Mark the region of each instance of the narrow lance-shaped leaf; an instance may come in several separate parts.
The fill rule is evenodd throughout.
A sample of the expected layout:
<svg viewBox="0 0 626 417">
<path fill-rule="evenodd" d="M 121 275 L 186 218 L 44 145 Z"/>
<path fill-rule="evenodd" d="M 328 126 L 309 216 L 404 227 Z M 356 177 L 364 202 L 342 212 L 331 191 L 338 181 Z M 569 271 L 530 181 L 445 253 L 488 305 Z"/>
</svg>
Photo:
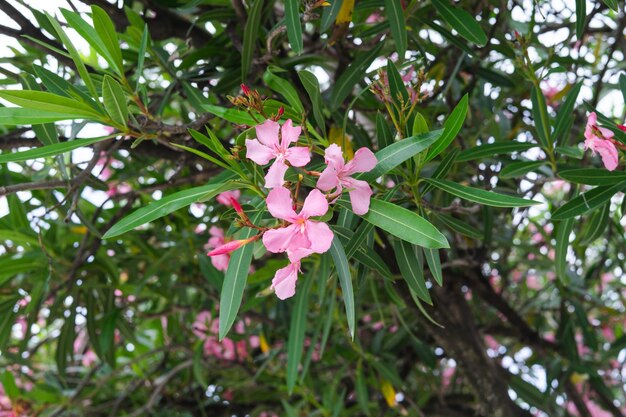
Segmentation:
<svg viewBox="0 0 626 417">
<path fill-rule="evenodd" d="M 584 33 L 585 26 L 587 14 L 586 9 L 586 0 L 576 0 L 576 35 L 579 40 L 582 40 Z"/>
<path fill-rule="evenodd" d="M 292 393 L 297 379 L 298 371 L 304 348 L 304 342 L 307 319 L 309 291 L 312 283 L 314 281 L 313 276 L 306 276 L 304 282 L 299 288 L 295 297 L 295 304 L 292 312 L 289 333 L 287 352 L 287 386 L 289 394 Z"/>
<path fill-rule="evenodd" d="M 574 221 L 573 217 L 559 222 L 555 225 L 556 233 L 555 265 L 557 276 L 562 283 L 566 285 L 569 283 L 569 279 L 567 275 L 567 262 L 566 258 L 569 245 L 569 237 L 573 227 Z"/>
<path fill-rule="evenodd" d="M 337 109 L 351 92 L 356 83 L 360 81 L 365 76 L 365 72 L 372 62 L 378 55 L 384 43 L 379 42 L 375 47 L 368 51 L 361 53 L 341 75 L 333 87 L 330 102 L 331 109 Z"/>
<path fill-rule="evenodd" d="M 532 112 L 536 131 L 537 131 L 539 142 L 544 149 L 552 149 L 553 145 L 551 137 L 550 126 L 550 121 L 544 96 L 540 89 L 536 86 L 533 86 L 531 92 Z"/>
<path fill-rule="evenodd" d="M 564 103 L 560 106 L 554 125 L 553 139 L 555 143 L 562 144 L 567 142 L 566 138 L 567 128 L 573 121 L 574 117 L 574 107 L 583 83 L 582 81 L 573 86 L 568 93 Z"/>
<path fill-rule="evenodd" d="M 233 182 L 228 182 L 224 183 L 216 183 L 180 191 L 163 198 L 137 210 L 129 215 L 125 217 L 109 229 L 102 238 L 106 239 L 111 238 L 125 233 L 137 227 L 165 216 L 175 211 L 187 206 L 204 198 L 209 198 L 221 192 L 236 188 L 238 186 Z"/>
<path fill-rule="evenodd" d="M 418 255 L 417 248 L 413 245 L 402 240 L 397 240 L 394 244 L 394 251 L 402 276 L 411 290 L 422 300 L 431 305 L 432 301 L 427 289 L 424 276 L 422 259 Z"/>
<path fill-rule="evenodd" d="M 248 76 L 255 50 L 257 40 L 259 35 L 259 31 L 261 16 L 264 0 L 257 0 L 252 2 L 249 10 L 244 32 L 241 56 L 241 78 L 242 82 L 245 82 Z"/>
<path fill-rule="evenodd" d="M 596 185 L 609 185 L 626 182 L 626 172 L 620 171 L 609 171 L 605 169 L 589 168 L 582 168 L 580 169 L 573 169 L 560 171 L 558 175 L 562 178 L 568 181 L 579 184 Z"/>
<path fill-rule="evenodd" d="M 220 297 L 219 326 L 219 340 L 223 340 L 235 321 L 241 304 L 254 249 L 254 245 L 247 244 L 233 252 L 231 256 L 224 280 Z M 236 234 L 236 239 L 247 239 L 258 233 L 255 229 L 249 228 L 244 228 Z M 257 223 L 261 217 L 263 212 L 260 209 L 251 219 L 252 223 Z"/>
<path fill-rule="evenodd" d="M 442 135 L 442 130 L 437 130 L 407 138 L 392 144 L 379 151 L 375 154 L 378 162 L 376 166 L 369 172 L 358 175 L 356 178 L 367 181 L 372 181 L 393 169 L 405 161 L 411 158 L 418 153 L 423 151 L 434 143 L 439 140 Z"/>
<path fill-rule="evenodd" d="M 322 98 L 318 79 L 313 73 L 304 70 L 297 73 L 308 95 L 312 105 L 314 118 L 318 128 L 325 134 L 325 120 L 322 109 Z"/>
<path fill-rule="evenodd" d="M 602 204 L 606 202 L 614 195 L 618 192 L 623 191 L 626 187 L 626 182 L 622 182 L 609 186 L 599 186 L 569 201 L 552 213 L 552 220 L 563 220 L 587 213 Z"/>
<path fill-rule="evenodd" d="M 286 21 L 288 39 L 292 49 L 297 55 L 301 54 L 303 46 L 302 25 L 300 19 L 299 11 L 300 5 L 300 0 L 285 0 L 285 23 Z"/>
<path fill-rule="evenodd" d="M 348 262 L 343 246 L 337 236 L 335 236 L 330 247 L 330 253 L 334 260 L 335 266 L 342 290 L 349 330 L 352 339 L 354 339 L 356 322 L 355 313 L 355 306 L 352 279 Z"/>
<path fill-rule="evenodd" d="M 447 148 L 457 135 L 462 126 L 466 116 L 468 108 L 468 95 L 465 95 L 457 105 L 444 124 L 444 128 L 439 141 L 436 142 L 428 151 L 424 162 L 427 162 L 431 160 Z"/>
<path fill-rule="evenodd" d="M 109 15 L 100 7 L 92 5 L 91 8 L 94 26 L 105 47 L 111 56 L 114 62 L 114 66 L 122 77 L 123 75 L 123 66 L 122 55 L 117 34 L 115 30 L 115 27 Z"/>
<path fill-rule="evenodd" d="M 104 106 L 108 114 L 115 123 L 125 131 L 128 118 L 128 113 L 127 100 L 123 90 L 119 83 L 109 76 L 105 75 L 102 88 Z"/>
<path fill-rule="evenodd" d="M 440 189 L 463 199 L 488 206 L 499 207 L 524 207 L 539 204 L 542 202 L 515 197 L 475 188 L 464 186 L 450 181 L 437 179 L 424 179 L 429 183 Z"/>
<path fill-rule="evenodd" d="M 445 21 L 463 37 L 479 46 L 483 46 L 487 43 L 488 39 L 478 22 L 466 11 L 451 5 L 449 0 L 432 0 L 432 3 L 437 11 Z"/>
<path fill-rule="evenodd" d="M 484 158 L 492 157 L 499 154 L 505 154 L 524 151 L 539 146 L 534 143 L 511 141 L 506 142 L 498 142 L 480 145 L 463 151 L 458 155 L 457 161 L 462 162 Z"/>
<path fill-rule="evenodd" d="M 58 155 L 82 147 L 88 146 L 97 142 L 109 139 L 112 137 L 108 136 L 103 137 L 84 139 L 77 139 L 72 141 L 57 143 L 39 148 L 17 152 L 4 154 L 0 155 L 0 164 L 10 162 L 17 162 Z"/>
<path fill-rule="evenodd" d="M 4 99 L 12 103 L 31 110 L 59 113 L 71 115 L 75 117 L 79 116 L 96 120 L 102 117 L 91 107 L 79 101 L 66 97 L 42 91 L 30 90 L 2 90 L 0 93 L 0 98 Z"/>
<path fill-rule="evenodd" d="M 385 11 L 388 18 L 393 39 L 394 39 L 400 61 L 404 61 L 404 57 L 407 47 L 407 36 L 404 13 L 402 7 L 402 2 L 395 0 L 385 0 Z"/>
</svg>

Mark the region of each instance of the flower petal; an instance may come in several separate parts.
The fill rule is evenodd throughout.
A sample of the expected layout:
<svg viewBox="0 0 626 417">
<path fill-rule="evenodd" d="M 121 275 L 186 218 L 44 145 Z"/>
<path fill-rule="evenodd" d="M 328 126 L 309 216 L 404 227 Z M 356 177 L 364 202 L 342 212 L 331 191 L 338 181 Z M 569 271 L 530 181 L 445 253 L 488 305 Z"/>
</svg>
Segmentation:
<svg viewBox="0 0 626 417">
<path fill-rule="evenodd" d="M 310 152 L 309 148 L 305 147 L 294 147 L 286 150 L 285 157 L 293 167 L 302 167 L 309 163 L 311 158 Z"/>
<path fill-rule="evenodd" d="M 325 253 L 330 248 L 334 235 L 333 233 L 327 224 L 323 222 L 307 221 L 306 224 L 306 231 L 310 241 L 311 241 L 310 249 L 316 253 Z"/>
<path fill-rule="evenodd" d="M 331 144 L 325 151 L 325 161 L 327 165 L 331 166 L 337 170 L 337 171 L 341 171 L 343 168 L 345 163 L 341 148 L 336 144 Z"/>
<path fill-rule="evenodd" d="M 256 132 L 258 140 L 264 145 L 271 148 L 277 147 L 279 144 L 278 134 L 279 132 L 280 126 L 277 122 L 268 119 L 263 123 L 256 126 Z"/>
<path fill-rule="evenodd" d="M 300 234 L 296 225 L 291 225 L 283 228 L 267 230 L 264 234 L 262 239 L 264 245 L 269 252 L 276 253 L 281 253 L 286 251 L 290 246 L 294 237 Z"/>
<path fill-rule="evenodd" d="M 303 205 L 300 215 L 306 218 L 314 216 L 321 216 L 325 214 L 328 210 L 328 203 L 324 195 L 317 189 L 313 189 L 306 198 Z"/>
<path fill-rule="evenodd" d="M 612 171 L 616 169 L 618 165 L 619 158 L 617 149 L 615 145 L 611 142 L 607 140 L 599 140 L 595 142 L 595 150 L 601 155 L 602 159 L 604 165 L 607 170 Z"/>
<path fill-rule="evenodd" d="M 225 271 L 227 270 L 230 259 L 230 255 L 226 254 L 222 254 L 224 255 L 219 255 L 211 257 L 211 262 L 215 268 L 219 271 Z"/>
<path fill-rule="evenodd" d="M 316 187 L 323 191 L 328 191 L 337 187 L 339 183 L 339 179 L 336 171 L 333 167 L 329 165 L 324 170 L 321 174 L 317 182 Z"/>
<path fill-rule="evenodd" d="M 270 167 L 265 177 L 265 187 L 269 189 L 280 187 L 284 184 L 284 176 L 288 168 L 288 167 L 283 160 L 276 160 Z"/>
<path fill-rule="evenodd" d="M 344 182 L 344 186 L 351 189 L 349 193 L 353 212 L 358 215 L 365 215 L 369 210 L 370 198 L 373 193 L 369 184 L 365 181 L 349 178 L 350 181 Z"/>
<path fill-rule="evenodd" d="M 284 187 L 278 187 L 271 190 L 266 198 L 266 202 L 268 210 L 273 217 L 291 222 L 297 217 L 297 216 L 293 208 L 293 203 L 290 191 Z"/>
<path fill-rule="evenodd" d="M 292 297 L 295 293 L 296 284 L 298 271 L 300 267 L 300 262 L 289 264 L 289 265 L 276 271 L 276 273 L 272 281 L 271 287 L 275 292 L 278 298 L 282 300 Z"/>
<path fill-rule="evenodd" d="M 346 164 L 345 169 L 345 174 L 350 175 L 356 172 L 368 172 L 372 170 L 377 164 L 377 159 L 373 152 L 369 148 L 362 147 L 355 152 L 353 159 Z"/>
<path fill-rule="evenodd" d="M 309 248 L 301 248 L 303 247 L 292 250 L 288 248 L 287 253 L 289 259 L 292 263 L 300 261 L 301 259 L 306 257 L 312 254 L 313 252 L 314 251 Z"/>
<path fill-rule="evenodd" d="M 288 148 L 291 143 L 297 142 L 298 138 L 300 135 L 302 130 L 300 126 L 294 127 L 290 118 L 283 125 L 281 129 L 281 147 Z"/>
<path fill-rule="evenodd" d="M 254 162 L 259 165 L 266 165 L 269 161 L 275 157 L 275 153 L 273 149 L 271 149 L 255 139 L 246 139 L 245 143 L 246 147 L 246 157 Z"/>
</svg>

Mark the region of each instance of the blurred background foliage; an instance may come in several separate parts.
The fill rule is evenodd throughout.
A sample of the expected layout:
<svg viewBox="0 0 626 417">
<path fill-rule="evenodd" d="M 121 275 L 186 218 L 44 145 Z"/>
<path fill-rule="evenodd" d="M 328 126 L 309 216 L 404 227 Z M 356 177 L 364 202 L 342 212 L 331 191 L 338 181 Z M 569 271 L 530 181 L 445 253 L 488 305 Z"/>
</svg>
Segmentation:
<svg viewBox="0 0 626 417">
<path fill-rule="evenodd" d="M 27 111 L 0 113 L 0 307 L 0 416 L 359 416 L 363 415 L 458 416 L 622 416 L 625 412 L 625 371 L 623 168 L 600 179 L 559 173 L 573 169 L 601 167 L 600 160 L 581 148 L 587 112 L 596 108 L 602 123 L 614 129 L 624 118 L 624 5 L 622 1 L 376 0 L 179 0 L 72 0 L 52 2 L 0 0 L 1 85 L 9 89 L 39 89 L 78 100 L 87 108 L 61 109 L 59 102 L 16 103 Z M 274 273 L 285 261 L 256 255 L 236 324 L 223 342 L 218 342 L 216 327 L 223 273 L 213 267 L 204 250 L 212 224 L 228 230 L 236 214 L 213 200 L 198 202 L 113 239 L 101 239 L 106 230 L 133 211 L 174 192 L 206 183 L 224 173 L 224 167 L 179 146 L 207 152 L 189 133 L 189 129 L 213 133 L 236 160 L 250 121 L 232 106 L 242 83 L 259 92 L 271 114 L 283 105 L 287 116 L 304 125 L 315 139 L 378 150 L 405 137 L 439 129 L 458 105 L 468 108 L 463 126 L 445 151 L 428 161 L 412 159 L 384 179 L 409 191 L 418 186 L 425 200 L 414 203 L 446 236 L 452 248 L 435 252 L 407 247 L 430 291 L 416 305 L 403 283 L 394 248 L 402 242 L 382 233 L 368 235 L 365 250 L 377 253 L 385 264 L 378 269 L 352 261 L 357 327 L 354 341 L 349 337 L 342 296 L 328 255 L 306 266 L 297 288 L 305 295 L 282 303 L 266 291 Z M 462 200 L 418 179 L 434 176 L 472 187 L 532 198 L 544 204 L 531 208 L 500 209 Z M 70 153 L 21 161 L 5 156 L 14 150 L 104 136 L 121 140 L 97 141 Z M 593 186 L 603 187 L 603 197 L 589 201 L 573 199 Z M 359 219 L 338 213 L 334 223 L 355 231 Z M 570 215 L 551 217 L 567 201 L 581 201 Z M 116 114 L 110 106 L 120 94 L 131 104 Z M 306 325 L 295 335 L 295 308 Z M 28 128 L 35 116 L 45 123 Z M 382 196 L 387 183 L 376 185 Z"/>
</svg>

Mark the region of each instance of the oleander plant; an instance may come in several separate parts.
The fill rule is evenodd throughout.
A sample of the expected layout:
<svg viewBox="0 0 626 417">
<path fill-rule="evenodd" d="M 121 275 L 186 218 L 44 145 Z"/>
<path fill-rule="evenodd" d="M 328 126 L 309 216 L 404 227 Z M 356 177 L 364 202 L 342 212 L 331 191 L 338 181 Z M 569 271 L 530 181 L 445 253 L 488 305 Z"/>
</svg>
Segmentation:
<svg viewBox="0 0 626 417">
<path fill-rule="evenodd" d="M 626 4 L 617 0 L 50 0 L 0 0 L 0 417 L 414 416 L 419 417 L 618 417 L 626 415 L 626 125 Z"/>
</svg>

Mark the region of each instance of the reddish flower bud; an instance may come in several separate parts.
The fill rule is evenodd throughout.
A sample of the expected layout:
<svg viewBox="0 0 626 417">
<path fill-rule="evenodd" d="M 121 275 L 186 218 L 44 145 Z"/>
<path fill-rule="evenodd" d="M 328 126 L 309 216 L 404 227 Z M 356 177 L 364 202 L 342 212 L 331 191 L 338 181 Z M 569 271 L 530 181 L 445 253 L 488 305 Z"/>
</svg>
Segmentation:
<svg viewBox="0 0 626 417">
<path fill-rule="evenodd" d="M 235 250 L 256 239 L 257 238 L 248 238 L 250 239 L 237 240 L 231 241 L 223 245 L 218 247 L 211 251 L 206 254 L 209 256 L 214 256 L 227 254 Z"/>
<path fill-rule="evenodd" d="M 624 125 L 622 125 L 618 124 L 617 127 L 621 130 L 625 132 L 626 132 L 626 126 Z"/>
<path fill-rule="evenodd" d="M 238 215 L 245 217 L 245 213 L 237 199 L 232 196 L 230 196 L 230 200 L 231 205 Z"/>
<path fill-rule="evenodd" d="M 244 95 L 249 96 L 251 91 L 250 91 L 249 87 L 244 84 L 241 84 L 241 88 L 244 94 Z"/>
<path fill-rule="evenodd" d="M 284 107 L 281 106 L 278 110 L 278 114 L 277 112 L 278 117 L 282 117 L 282 116 L 284 113 Z"/>
</svg>

